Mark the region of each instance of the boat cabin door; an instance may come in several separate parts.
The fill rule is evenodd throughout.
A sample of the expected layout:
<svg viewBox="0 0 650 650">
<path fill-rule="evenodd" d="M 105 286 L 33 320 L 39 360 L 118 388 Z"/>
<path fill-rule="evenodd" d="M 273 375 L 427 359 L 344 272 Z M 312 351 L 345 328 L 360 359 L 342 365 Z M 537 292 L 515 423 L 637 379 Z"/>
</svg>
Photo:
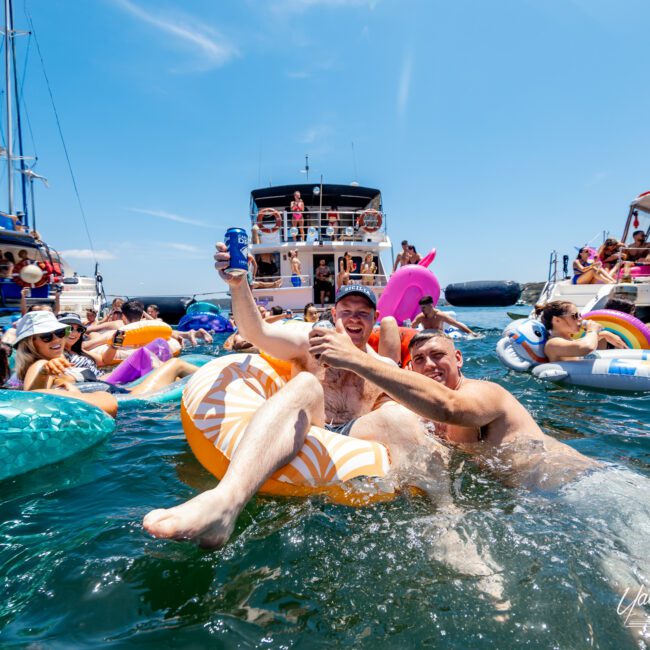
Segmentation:
<svg viewBox="0 0 650 650">
<path fill-rule="evenodd" d="M 313 294 L 313 301 L 315 305 L 334 303 L 335 287 L 335 267 L 333 254 L 314 254 L 313 261 L 313 285 L 314 289 Z M 320 265 L 320 260 L 325 260 L 325 264 L 329 270 L 329 282 L 319 279 L 317 273 L 317 269 Z M 323 302 L 321 304 L 321 297 L 324 298 Z"/>
</svg>

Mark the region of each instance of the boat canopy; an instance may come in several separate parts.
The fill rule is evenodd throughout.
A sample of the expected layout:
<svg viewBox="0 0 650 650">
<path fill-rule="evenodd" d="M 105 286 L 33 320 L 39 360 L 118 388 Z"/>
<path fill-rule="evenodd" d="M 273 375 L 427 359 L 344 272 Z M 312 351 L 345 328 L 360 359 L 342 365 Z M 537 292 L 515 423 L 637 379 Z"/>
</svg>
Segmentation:
<svg viewBox="0 0 650 650">
<path fill-rule="evenodd" d="M 631 204 L 631 208 L 641 210 L 650 213 L 650 190 L 649 192 L 645 192 L 639 195 L 633 200 Z"/>
<path fill-rule="evenodd" d="M 354 210 L 360 210 L 370 208 L 382 211 L 380 190 L 356 185 L 323 184 L 321 194 L 321 186 L 318 182 L 309 184 L 296 184 L 280 186 L 274 186 L 252 190 L 251 195 L 252 208 L 251 213 L 263 208 L 280 208 L 284 207 L 288 209 L 293 199 L 294 192 L 299 191 L 302 199 L 306 206 L 336 206 L 340 208 L 344 207 Z"/>
</svg>

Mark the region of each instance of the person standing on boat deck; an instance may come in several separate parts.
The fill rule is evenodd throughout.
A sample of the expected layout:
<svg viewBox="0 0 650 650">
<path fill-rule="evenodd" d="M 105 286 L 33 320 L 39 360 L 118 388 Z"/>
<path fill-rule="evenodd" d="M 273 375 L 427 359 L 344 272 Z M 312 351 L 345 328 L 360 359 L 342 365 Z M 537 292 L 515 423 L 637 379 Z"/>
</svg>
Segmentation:
<svg viewBox="0 0 650 650">
<path fill-rule="evenodd" d="M 323 308 L 327 297 L 327 301 L 329 304 L 329 298 L 332 286 L 330 269 L 325 259 L 320 259 L 319 264 L 314 273 L 314 283 L 316 291 L 316 297 L 320 298 L 321 307 Z"/>
<path fill-rule="evenodd" d="M 421 256 L 418 254 L 414 245 L 408 245 L 408 251 L 407 264 L 418 264 L 421 260 Z"/>
<path fill-rule="evenodd" d="M 477 335 L 472 330 L 463 323 L 437 309 L 433 305 L 433 298 L 430 296 L 424 296 L 418 303 L 422 310 L 416 317 L 411 325 L 414 329 L 421 325 L 424 330 L 431 330 L 443 332 L 445 323 L 453 327 L 455 327 L 468 334 L 473 336 Z"/>
<path fill-rule="evenodd" d="M 331 237 L 333 241 L 338 241 L 338 234 L 339 220 L 338 209 L 336 206 L 332 206 L 330 210 L 326 215 L 327 221 L 327 226 L 332 228 L 334 232 L 333 232 Z"/>
<path fill-rule="evenodd" d="M 372 252 L 368 252 L 365 257 L 363 262 L 361 266 L 361 276 L 362 284 L 366 286 L 373 286 L 375 283 L 375 276 L 377 269 Z"/>
<path fill-rule="evenodd" d="M 298 250 L 289 251 L 289 256 L 291 268 L 291 282 L 294 287 L 299 287 L 302 285 L 301 270 L 301 262 L 298 256 Z"/>
<path fill-rule="evenodd" d="M 362 354 L 352 343 L 346 332 L 314 329 L 310 334 L 310 351 L 328 366 L 354 373 L 380 388 L 391 398 L 435 426 L 435 436 L 473 456 L 490 470 L 502 473 L 509 482 L 533 488 L 554 489 L 601 465 L 566 445 L 543 433 L 528 411 L 504 388 L 490 381 L 469 379 L 462 374 L 463 357 L 450 338 L 439 332 L 419 332 L 410 342 L 411 370 L 401 369 L 395 365 L 379 363 L 372 357 Z"/>
<path fill-rule="evenodd" d="M 243 336 L 274 357 L 293 362 L 293 377 L 285 386 L 264 402 L 249 423 L 218 486 L 175 508 L 151 511 L 143 520 L 144 529 L 157 537 L 195 540 L 205 546 L 217 547 L 225 544 L 232 532 L 238 515 L 250 499 L 270 476 L 299 453 L 310 426 L 324 426 L 332 431 L 385 444 L 389 450 L 392 466 L 396 471 L 405 467 L 409 452 L 415 449 L 429 450 L 433 456 L 442 446 L 429 439 L 422 425 L 414 414 L 384 397 L 383 393 L 355 375 L 323 366 L 310 352 L 309 333 L 315 331 L 309 324 L 289 326 L 264 323 L 257 312 L 250 289 L 241 277 L 226 273 L 230 256 L 225 245 L 218 243 L 215 258 L 220 277 L 230 286 L 233 312 Z M 338 329 L 346 334 L 351 346 L 365 357 L 386 365 L 395 365 L 392 361 L 378 355 L 366 344 L 377 318 L 376 298 L 371 290 L 361 285 L 349 285 L 337 294 L 334 310 Z"/>
<path fill-rule="evenodd" d="M 402 250 L 400 252 L 397 256 L 394 263 L 393 272 L 395 272 L 398 267 L 404 266 L 408 264 L 409 254 L 409 244 L 407 240 L 403 240 L 401 243 Z"/>
<path fill-rule="evenodd" d="M 292 226 L 299 229 L 300 237 L 300 241 L 305 241 L 304 228 L 304 214 L 305 207 L 299 191 L 295 191 L 293 200 L 290 206 L 290 210 L 292 217 Z"/>
</svg>

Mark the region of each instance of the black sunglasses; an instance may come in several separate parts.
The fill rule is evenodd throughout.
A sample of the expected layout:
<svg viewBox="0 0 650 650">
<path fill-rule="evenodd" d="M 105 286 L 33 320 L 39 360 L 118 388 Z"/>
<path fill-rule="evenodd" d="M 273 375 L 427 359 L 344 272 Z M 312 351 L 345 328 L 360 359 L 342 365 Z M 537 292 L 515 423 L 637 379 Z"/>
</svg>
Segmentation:
<svg viewBox="0 0 650 650">
<path fill-rule="evenodd" d="M 52 341 L 54 337 L 61 339 L 67 337 L 70 333 L 70 327 L 66 327 L 53 332 L 37 335 L 37 337 L 43 342 L 48 343 Z"/>
<path fill-rule="evenodd" d="M 70 328 L 73 331 L 80 332 L 78 333 L 82 334 L 86 332 L 86 327 L 79 325 L 71 325 Z"/>
</svg>

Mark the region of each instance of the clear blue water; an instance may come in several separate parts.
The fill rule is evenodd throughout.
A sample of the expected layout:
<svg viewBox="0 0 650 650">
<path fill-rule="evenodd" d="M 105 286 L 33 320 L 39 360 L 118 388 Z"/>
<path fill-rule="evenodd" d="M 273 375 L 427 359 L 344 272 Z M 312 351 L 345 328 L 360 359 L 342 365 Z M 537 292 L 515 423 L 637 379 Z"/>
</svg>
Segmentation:
<svg viewBox="0 0 650 650">
<path fill-rule="evenodd" d="M 527 406 L 546 431 L 588 455 L 613 465 L 613 469 L 596 473 L 561 494 L 540 494 L 509 488 L 458 454 L 451 462 L 453 508 L 424 497 L 401 497 L 390 503 L 357 509 L 333 505 L 321 499 L 254 498 L 241 516 L 232 540 L 223 550 L 210 553 L 191 546 L 150 539 L 141 529 L 142 516 L 153 507 L 170 506 L 216 484 L 191 454 L 184 439 L 177 405 L 148 406 L 120 414 L 116 433 L 109 440 L 66 461 L 0 483 L 0 646 L 4 648 L 149 647 L 364 647 L 631 648 L 640 646 L 616 611 L 621 596 L 616 586 L 641 577 L 650 558 L 650 399 L 646 396 L 617 396 L 541 384 L 528 375 L 509 374 L 498 364 L 493 348 L 508 318 L 501 309 L 458 309 L 458 316 L 472 327 L 482 328 L 486 338 L 459 344 L 466 358 L 466 375 L 494 380 L 507 387 Z"/>
</svg>

